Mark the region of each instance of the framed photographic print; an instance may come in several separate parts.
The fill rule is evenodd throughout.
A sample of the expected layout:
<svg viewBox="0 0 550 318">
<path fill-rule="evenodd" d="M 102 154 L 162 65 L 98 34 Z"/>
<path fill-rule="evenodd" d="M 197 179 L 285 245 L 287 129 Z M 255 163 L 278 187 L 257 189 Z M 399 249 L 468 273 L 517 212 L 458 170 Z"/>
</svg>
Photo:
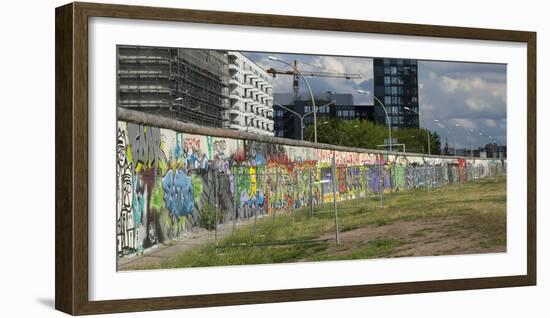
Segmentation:
<svg viewBox="0 0 550 318">
<path fill-rule="evenodd" d="M 56 9 L 56 309 L 75 315 L 231 305 L 536 285 L 536 33 L 532 32 L 288 16 L 83 3 L 71 3 Z"/>
</svg>

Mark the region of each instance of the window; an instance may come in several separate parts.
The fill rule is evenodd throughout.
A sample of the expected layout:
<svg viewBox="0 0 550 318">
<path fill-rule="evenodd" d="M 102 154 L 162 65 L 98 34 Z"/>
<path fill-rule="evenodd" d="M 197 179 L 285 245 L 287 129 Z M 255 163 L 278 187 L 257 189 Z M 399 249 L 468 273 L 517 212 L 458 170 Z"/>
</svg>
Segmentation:
<svg viewBox="0 0 550 318">
<path fill-rule="evenodd" d="M 306 113 L 310 112 L 312 107 L 310 106 L 304 106 L 304 112 Z"/>
<path fill-rule="evenodd" d="M 385 76 L 384 79 L 384 85 L 390 85 L 391 81 L 391 77 L 387 76 Z"/>
<path fill-rule="evenodd" d="M 342 117 L 342 112 L 343 111 L 339 110 L 335 113 L 337 113 L 337 117 Z"/>
<path fill-rule="evenodd" d="M 396 75 L 397 73 L 397 67 L 391 67 L 391 75 Z"/>
<path fill-rule="evenodd" d="M 391 87 L 389 86 L 387 86 L 383 89 L 385 89 L 385 95 L 391 95 Z"/>
<path fill-rule="evenodd" d="M 392 98 L 392 104 L 397 105 L 403 105 L 402 97 L 400 96 L 395 96 L 393 97 Z"/>
<path fill-rule="evenodd" d="M 383 59 L 383 64 L 386 65 L 390 65 L 390 59 Z"/>
<path fill-rule="evenodd" d="M 392 106 L 391 109 L 391 113 L 394 114 L 394 115 L 399 113 L 399 107 L 397 106 Z"/>
<path fill-rule="evenodd" d="M 417 103 L 418 101 L 418 97 L 414 96 L 413 97 L 412 95 L 411 100 L 413 103 Z"/>
<path fill-rule="evenodd" d="M 398 93 L 398 87 L 394 86 L 392 86 L 391 89 L 391 94 L 393 95 L 397 95 Z"/>
<path fill-rule="evenodd" d="M 384 70 L 384 74 L 387 75 L 391 75 L 391 68 L 389 67 L 385 67 Z"/>
<path fill-rule="evenodd" d="M 350 110 L 349 112 L 349 116 L 353 118 L 354 116 L 355 118 L 355 111 L 354 110 Z"/>
<path fill-rule="evenodd" d="M 384 104 L 387 105 L 391 104 L 392 103 L 391 98 L 391 96 L 385 96 L 384 99 Z"/>
</svg>

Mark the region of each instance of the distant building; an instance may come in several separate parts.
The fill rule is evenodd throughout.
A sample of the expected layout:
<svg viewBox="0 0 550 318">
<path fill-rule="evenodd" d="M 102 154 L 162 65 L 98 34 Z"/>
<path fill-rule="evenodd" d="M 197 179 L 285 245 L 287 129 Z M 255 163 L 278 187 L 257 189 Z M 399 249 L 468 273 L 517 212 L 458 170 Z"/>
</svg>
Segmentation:
<svg viewBox="0 0 550 318">
<path fill-rule="evenodd" d="M 504 145 L 499 145 L 495 143 L 489 143 L 484 146 L 483 149 L 486 153 L 487 158 L 506 158 L 507 156 L 507 147 Z"/>
<path fill-rule="evenodd" d="M 229 109 L 229 73 L 227 55 L 222 51 L 208 50 L 119 45 L 117 49 L 117 62 L 118 66 L 117 75 L 117 106 L 168 117 L 182 121 L 195 123 L 201 125 L 215 127 L 227 127 L 229 118 L 225 115 Z"/>
<path fill-rule="evenodd" d="M 415 113 L 404 109 L 405 106 L 417 112 L 419 111 L 418 94 L 418 68 L 416 60 L 405 59 L 375 58 L 373 62 L 374 86 L 374 95 L 385 105 L 391 125 L 395 129 L 404 127 L 411 128 L 419 128 L 419 116 Z M 376 123 L 387 124 L 386 116 L 383 109 L 377 101 L 374 101 L 374 115 Z"/>
<path fill-rule="evenodd" d="M 230 87 L 230 93 L 229 128 L 244 131 L 260 134 L 273 136 L 274 132 L 273 109 L 272 77 L 256 64 L 240 53 L 236 52 L 228 52 L 229 69 L 230 77 L 229 81 Z"/>
<path fill-rule="evenodd" d="M 279 104 L 303 116 L 309 113 L 304 119 L 304 126 L 306 127 L 313 124 L 313 108 L 310 95 L 306 93 L 302 93 L 297 96 L 293 93 L 274 93 L 274 106 L 273 104 L 275 127 L 275 136 L 296 139 L 301 139 L 301 122 L 300 118 L 282 107 L 276 106 Z M 353 120 L 357 119 L 374 121 L 374 110 L 372 105 L 354 105 L 352 94 L 328 93 L 314 95 L 317 111 L 316 115 L 319 121 L 323 118 L 328 118 L 346 120 Z M 308 140 L 309 136 L 304 136 L 303 140 Z M 322 108 L 321 106 L 331 104 Z"/>
</svg>

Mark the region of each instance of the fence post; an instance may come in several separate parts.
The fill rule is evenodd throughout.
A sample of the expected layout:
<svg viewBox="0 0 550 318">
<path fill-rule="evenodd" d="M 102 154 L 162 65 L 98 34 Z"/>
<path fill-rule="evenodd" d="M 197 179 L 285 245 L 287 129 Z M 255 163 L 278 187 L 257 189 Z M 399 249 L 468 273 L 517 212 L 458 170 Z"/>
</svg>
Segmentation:
<svg viewBox="0 0 550 318">
<path fill-rule="evenodd" d="M 296 189 L 297 179 L 297 175 L 294 171 L 293 173 L 292 180 L 293 181 L 291 185 L 292 187 L 292 193 L 291 191 L 292 197 L 291 216 L 291 221 L 293 224 L 294 220 L 294 217 L 296 205 Z"/>
<path fill-rule="evenodd" d="M 236 237 L 236 220 L 238 216 L 238 196 L 237 183 L 238 171 L 239 170 L 235 169 L 235 174 L 233 178 L 233 188 L 235 192 L 234 201 L 234 210 L 233 221 L 232 236 L 233 242 L 235 241 Z"/>
<path fill-rule="evenodd" d="M 256 232 L 257 215 L 258 205 L 258 192 L 257 188 L 258 184 L 258 180 L 257 175 L 258 177 L 257 170 L 255 170 L 254 175 L 255 173 L 256 186 L 256 190 L 254 196 L 255 194 L 256 200 L 256 205 L 254 208 L 254 214 L 253 233 L 253 238 L 255 238 Z"/>
<path fill-rule="evenodd" d="M 378 174 L 380 177 L 380 207 L 383 208 L 384 206 L 384 177 L 385 179 L 384 171 L 382 168 L 382 163 L 378 164 Z"/>
<path fill-rule="evenodd" d="M 335 153 L 333 150 L 332 165 L 332 172 L 333 192 L 333 200 L 335 217 L 335 221 L 336 241 L 337 245 L 340 245 L 339 228 L 338 220 L 337 201 L 336 195 L 337 187 L 336 168 L 335 157 Z"/>
<path fill-rule="evenodd" d="M 279 182 L 279 170 L 277 166 L 275 174 L 276 191 L 280 191 Z M 278 207 L 279 202 L 276 201 L 280 198 L 276 198 L 279 196 L 275 196 L 275 200 L 276 204 L 273 209 L 272 223 L 276 222 L 275 221 L 276 212 Z"/>
<path fill-rule="evenodd" d="M 218 251 L 217 231 L 218 229 L 218 219 L 219 199 L 219 189 L 218 176 L 215 170 L 213 174 L 214 178 L 214 184 L 215 204 L 215 224 L 214 228 L 215 234 L 214 232 L 215 244 L 215 253 L 219 252 Z"/>
<path fill-rule="evenodd" d="M 320 191 L 321 210 L 325 211 L 324 210 L 325 206 L 324 198 L 325 196 L 324 187 L 324 183 L 319 183 Z M 320 181 L 324 181 L 323 178 L 323 172 L 322 174 L 323 169 L 322 168 L 318 168 L 317 167 L 316 172 L 318 172 L 320 176 Z"/>
<path fill-rule="evenodd" d="M 360 206 L 360 198 L 361 192 L 360 188 L 361 184 L 361 178 L 360 169 L 357 167 L 355 167 L 354 170 L 354 175 L 353 177 L 356 195 L 356 207 L 359 208 Z"/>
<path fill-rule="evenodd" d="M 365 206 L 367 209 L 368 205 L 368 170 L 365 170 L 363 176 L 364 176 L 365 192 Z"/>
<path fill-rule="evenodd" d="M 309 215 L 311 219 L 313 216 L 313 192 L 312 175 L 312 171 L 310 168 L 309 173 L 309 188 L 310 206 L 310 213 Z"/>
</svg>

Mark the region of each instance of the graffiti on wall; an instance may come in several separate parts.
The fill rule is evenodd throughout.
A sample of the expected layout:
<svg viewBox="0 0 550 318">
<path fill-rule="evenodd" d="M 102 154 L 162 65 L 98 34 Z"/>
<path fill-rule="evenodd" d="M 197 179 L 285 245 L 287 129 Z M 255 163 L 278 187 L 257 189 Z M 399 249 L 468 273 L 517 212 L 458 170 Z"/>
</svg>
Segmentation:
<svg viewBox="0 0 550 318">
<path fill-rule="evenodd" d="M 411 156 L 337 151 L 190 134 L 118 121 L 117 149 L 117 251 L 119 256 L 139 253 L 151 246 L 176 239 L 192 227 L 200 225 L 201 211 L 207 206 L 213 206 L 218 210 L 221 222 L 282 210 L 332 202 L 336 194 L 337 200 L 348 200 L 384 191 L 402 191 L 425 187 L 436 187 L 451 183 L 463 182 L 505 172 L 505 161 L 499 160 Z"/>
</svg>

